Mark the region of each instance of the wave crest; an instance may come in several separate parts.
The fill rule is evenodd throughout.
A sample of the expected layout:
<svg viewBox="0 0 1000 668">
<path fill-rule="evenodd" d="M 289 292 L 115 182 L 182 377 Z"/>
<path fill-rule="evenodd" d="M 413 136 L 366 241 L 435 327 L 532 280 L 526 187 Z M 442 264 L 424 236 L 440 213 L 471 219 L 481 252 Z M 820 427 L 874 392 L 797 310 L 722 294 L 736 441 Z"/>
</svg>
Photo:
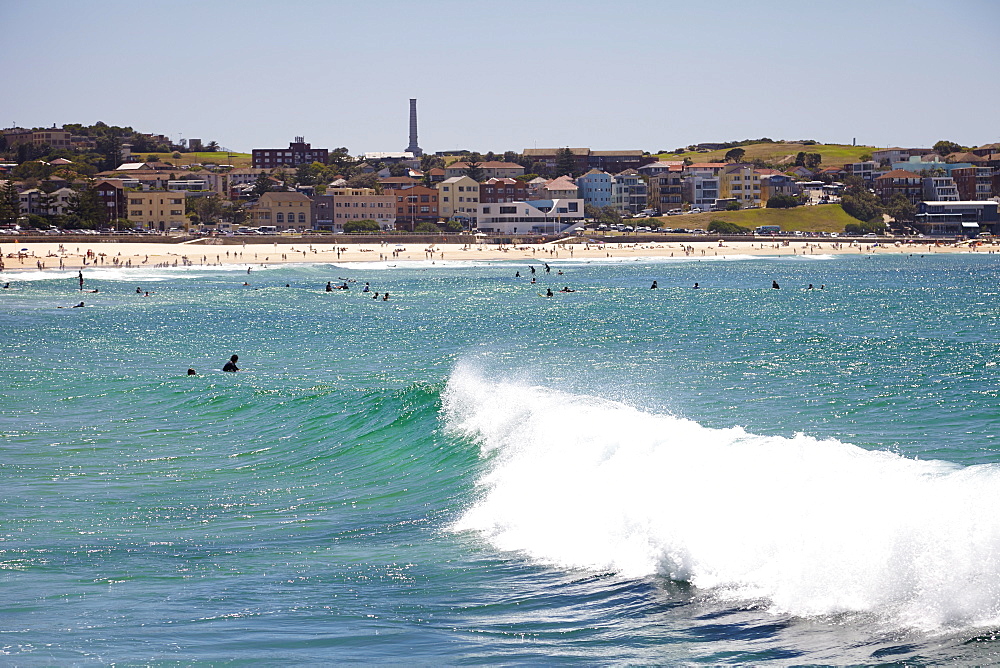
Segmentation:
<svg viewBox="0 0 1000 668">
<path fill-rule="evenodd" d="M 475 440 L 492 464 L 479 482 L 481 494 L 454 526 L 455 530 L 477 530 L 499 549 L 523 551 L 538 560 L 563 567 L 610 570 L 635 577 L 656 574 L 689 582 L 727 600 L 767 600 L 772 611 L 811 616 L 851 612 L 871 613 L 891 625 L 922 629 L 992 625 L 1000 622 L 1000 470 L 991 465 L 964 468 L 947 462 L 911 460 L 888 452 L 869 451 L 835 440 L 819 440 L 800 434 L 790 438 L 749 434 L 741 428 L 713 429 L 676 416 L 652 414 L 620 403 L 520 383 L 489 380 L 462 364 L 453 372 L 443 396 L 446 425 L 452 433 Z"/>
</svg>

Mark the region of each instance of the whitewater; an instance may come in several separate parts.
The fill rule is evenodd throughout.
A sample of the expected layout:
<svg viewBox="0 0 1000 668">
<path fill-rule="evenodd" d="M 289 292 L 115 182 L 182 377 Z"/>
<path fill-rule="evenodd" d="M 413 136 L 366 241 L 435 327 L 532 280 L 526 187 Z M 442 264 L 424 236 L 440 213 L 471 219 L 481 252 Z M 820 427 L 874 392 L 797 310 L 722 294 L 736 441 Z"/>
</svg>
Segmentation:
<svg viewBox="0 0 1000 668">
<path fill-rule="evenodd" d="M 480 480 L 481 496 L 453 528 L 483 532 L 499 549 L 523 551 L 536 559 L 560 567 L 615 571 L 629 577 L 656 575 L 689 582 L 721 598 L 738 601 L 764 600 L 772 612 L 809 616 L 865 612 L 888 624 L 925 630 L 997 625 L 1000 606 L 1000 469 L 993 465 L 962 467 L 942 461 L 922 461 L 799 434 L 791 438 L 753 435 L 740 428 L 712 429 L 680 417 L 651 414 L 626 405 L 537 386 L 491 382 L 462 365 L 450 378 L 443 401 L 451 431 L 479 442 L 492 467 Z"/>
</svg>

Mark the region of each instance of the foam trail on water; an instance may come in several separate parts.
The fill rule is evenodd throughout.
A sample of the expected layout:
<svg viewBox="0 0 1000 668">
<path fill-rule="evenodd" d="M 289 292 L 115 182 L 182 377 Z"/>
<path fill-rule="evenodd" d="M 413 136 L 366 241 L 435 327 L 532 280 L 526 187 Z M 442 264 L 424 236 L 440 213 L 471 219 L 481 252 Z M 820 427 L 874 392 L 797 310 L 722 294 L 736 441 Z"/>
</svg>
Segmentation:
<svg viewBox="0 0 1000 668">
<path fill-rule="evenodd" d="M 678 417 L 646 413 L 623 404 L 518 383 L 489 380 L 464 365 L 457 366 L 444 393 L 444 417 L 451 433 L 477 440 L 493 466 L 479 482 L 482 493 L 453 528 L 479 531 L 500 549 L 522 551 L 543 562 L 568 567 L 617 571 L 633 577 L 658 574 L 686 581 L 728 600 L 768 600 L 771 610 L 806 616 L 856 612 L 870 614 L 890 625 L 931 630 L 1000 624 L 1000 469 L 992 465 L 962 467 L 942 461 L 917 461 L 832 440 L 756 436 L 740 428 L 712 429 Z"/>
</svg>

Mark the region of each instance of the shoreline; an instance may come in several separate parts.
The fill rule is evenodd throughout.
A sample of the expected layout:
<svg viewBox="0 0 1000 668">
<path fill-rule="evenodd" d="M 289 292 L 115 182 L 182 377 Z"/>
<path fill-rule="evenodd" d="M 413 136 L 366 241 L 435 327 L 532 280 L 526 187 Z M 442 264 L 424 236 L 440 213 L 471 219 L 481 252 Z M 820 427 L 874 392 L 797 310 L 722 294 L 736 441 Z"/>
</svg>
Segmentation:
<svg viewBox="0 0 1000 668">
<path fill-rule="evenodd" d="M 24 271 L 75 270 L 91 268 L 155 268 L 236 265 L 251 266 L 309 263 L 347 263 L 413 261 L 492 261 L 509 260 L 530 261 L 663 258 L 700 258 L 736 256 L 791 256 L 861 254 L 997 253 L 1000 249 L 996 242 L 980 246 L 959 242 L 940 244 L 896 241 L 865 243 L 804 239 L 783 239 L 779 241 L 669 241 L 601 244 L 571 243 L 525 244 L 502 246 L 490 244 L 396 244 L 387 242 L 360 244 L 251 244 L 218 246 L 132 242 L 17 242 L 0 241 L 0 255 L 4 267 L 1 273 L 13 275 Z"/>
</svg>

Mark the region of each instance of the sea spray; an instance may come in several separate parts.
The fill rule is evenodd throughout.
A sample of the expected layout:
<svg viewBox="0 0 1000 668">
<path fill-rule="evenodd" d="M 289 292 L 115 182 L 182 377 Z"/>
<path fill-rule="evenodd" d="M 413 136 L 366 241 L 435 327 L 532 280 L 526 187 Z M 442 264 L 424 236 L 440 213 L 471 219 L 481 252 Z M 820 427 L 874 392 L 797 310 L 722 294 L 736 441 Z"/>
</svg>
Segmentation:
<svg viewBox="0 0 1000 668">
<path fill-rule="evenodd" d="M 481 493 L 452 528 L 479 531 L 500 549 L 522 551 L 542 562 L 564 567 L 615 571 L 635 577 L 655 574 L 686 581 L 723 599 L 765 601 L 772 611 L 809 616 L 863 612 L 889 625 L 929 630 L 983 626 L 1000 622 L 1000 469 L 992 465 L 964 467 L 940 461 L 921 461 L 800 434 L 790 438 L 757 436 L 740 428 L 712 429 L 680 417 L 652 414 L 623 404 L 527 384 L 489 379 L 462 363 L 451 376 L 443 398 L 445 420 L 452 433 L 478 441 L 491 466 L 479 481 Z"/>
</svg>

